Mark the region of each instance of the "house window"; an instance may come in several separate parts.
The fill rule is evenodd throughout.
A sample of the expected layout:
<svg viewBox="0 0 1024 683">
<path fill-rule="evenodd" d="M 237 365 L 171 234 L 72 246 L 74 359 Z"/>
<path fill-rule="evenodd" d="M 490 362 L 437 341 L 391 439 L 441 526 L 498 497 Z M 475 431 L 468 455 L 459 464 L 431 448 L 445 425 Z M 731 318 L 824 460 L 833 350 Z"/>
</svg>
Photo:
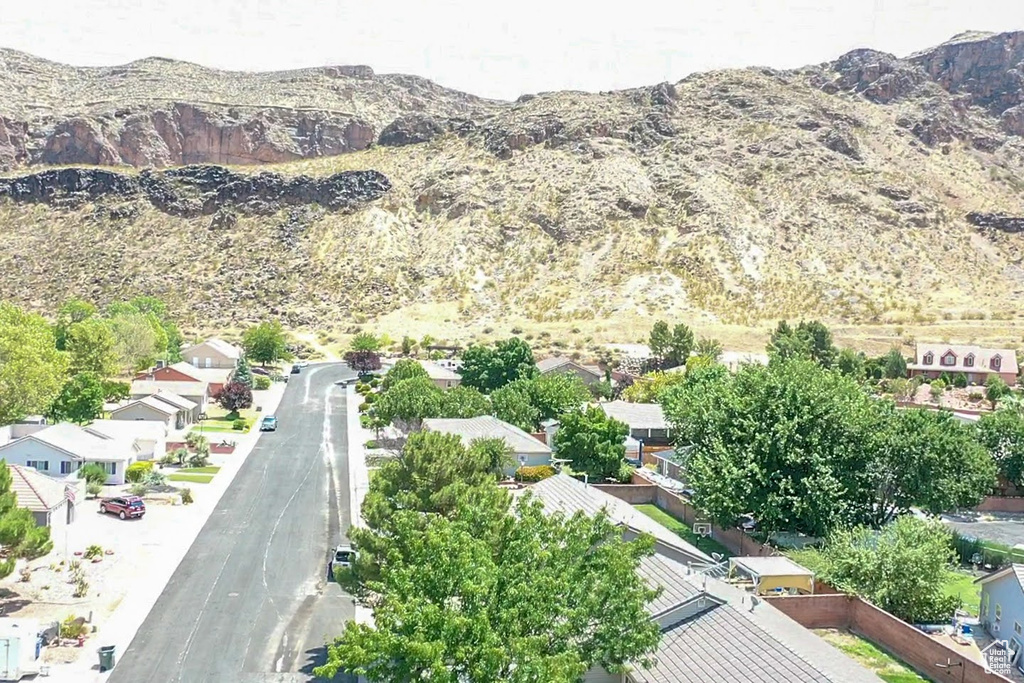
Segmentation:
<svg viewBox="0 0 1024 683">
<path fill-rule="evenodd" d="M 964 360 L 964 365 L 967 367 L 974 367 L 975 358 L 974 354 L 968 354 Z"/>
<path fill-rule="evenodd" d="M 1016 621 L 1014 623 L 1014 629 L 1015 633 L 1020 634 L 1022 633 L 1022 628 L 1020 623 Z"/>
<path fill-rule="evenodd" d="M 956 355 L 950 352 L 941 357 L 941 365 L 946 366 L 954 366 L 956 363 Z"/>
<path fill-rule="evenodd" d="M 192 360 L 192 365 L 197 368 L 200 367 L 199 358 L 197 357 L 193 357 Z"/>
<path fill-rule="evenodd" d="M 998 354 L 993 356 L 990 360 L 990 365 L 992 370 L 999 371 L 1001 366 L 1001 358 Z"/>
<path fill-rule="evenodd" d="M 998 602 L 995 605 L 995 611 L 994 613 L 996 622 L 1001 620 L 1001 606 Z"/>
<path fill-rule="evenodd" d="M 922 362 L 926 365 L 931 365 L 934 361 L 934 356 L 932 352 L 928 352 L 924 354 Z"/>
<path fill-rule="evenodd" d="M 44 472 L 49 470 L 49 465 L 48 461 L 28 460 L 26 463 L 27 467 L 37 469 L 35 470 Z"/>
<path fill-rule="evenodd" d="M 76 462 L 72 461 L 61 461 L 60 466 L 60 473 L 63 475 L 70 474 L 78 469 Z"/>
<path fill-rule="evenodd" d="M 211 368 L 212 366 L 212 358 L 207 357 L 206 359 L 205 357 L 205 367 L 207 368 Z"/>
<path fill-rule="evenodd" d="M 96 464 L 99 464 L 108 475 L 113 476 L 117 474 L 117 462 L 100 462 Z"/>
</svg>

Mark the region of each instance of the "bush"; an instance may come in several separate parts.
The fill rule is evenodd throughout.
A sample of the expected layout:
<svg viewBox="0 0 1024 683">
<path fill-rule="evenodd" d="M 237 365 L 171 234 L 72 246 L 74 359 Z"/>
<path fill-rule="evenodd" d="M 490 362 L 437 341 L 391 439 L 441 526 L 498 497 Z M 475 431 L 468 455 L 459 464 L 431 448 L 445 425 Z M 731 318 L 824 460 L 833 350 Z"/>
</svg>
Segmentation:
<svg viewBox="0 0 1024 683">
<path fill-rule="evenodd" d="M 139 482 L 131 484 L 129 491 L 131 495 L 140 497 L 145 495 L 148 491 L 148 487 L 144 483 Z"/>
<path fill-rule="evenodd" d="M 78 475 L 79 479 L 83 479 L 88 483 L 97 483 L 101 485 L 106 483 L 108 476 L 106 470 L 100 465 L 96 463 L 87 463 L 78 470 Z"/>
<path fill-rule="evenodd" d="M 355 389 L 358 394 L 365 395 L 371 391 L 370 385 L 362 382 L 357 382 Z"/>
<path fill-rule="evenodd" d="M 86 579 L 79 577 L 75 583 L 75 589 L 73 593 L 73 597 L 78 598 L 85 597 L 88 592 L 89 588 L 89 584 L 84 580 Z"/>
<path fill-rule="evenodd" d="M 375 449 L 379 447 L 379 443 L 375 440 L 371 440 L 366 442 L 365 447 L 367 449 Z"/>
<path fill-rule="evenodd" d="M 149 461 L 141 461 L 130 464 L 125 473 L 126 482 L 135 483 L 142 481 L 148 473 L 152 471 L 153 467 L 153 463 Z"/>
<path fill-rule="evenodd" d="M 954 375 L 953 380 L 953 385 L 958 388 L 966 388 L 968 384 L 968 381 L 966 376 L 963 372 L 959 372 Z"/>
<path fill-rule="evenodd" d="M 182 504 L 186 505 L 191 504 L 194 502 L 193 496 L 190 488 L 183 488 L 180 492 L 180 496 Z"/>
<path fill-rule="evenodd" d="M 193 454 L 189 457 L 187 462 L 189 467 L 204 467 L 208 466 L 208 455 L 201 452 L 198 452 Z"/>
<path fill-rule="evenodd" d="M 175 461 L 180 465 L 184 465 L 185 461 L 189 454 L 188 448 L 179 448 L 174 451 L 173 456 Z"/>
<path fill-rule="evenodd" d="M 92 544 L 87 547 L 83 554 L 83 558 L 87 560 L 93 559 L 97 557 L 102 557 L 103 553 L 103 549 L 100 545 L 96 544 Z"/>
<path fill-rule="evenodd" d="M 364 402 L 368 404 L 373 404 L 378 398 L 379 394 L 373 392 L 366 394 L 364 398 Z"/>
<path fill-rule="evenodd" d="M 538 482 L 555 475 L 555 469 L 549 465 L 542 465 L 540 466 L 521 466 L 516 472 L 516 479 L 525 482 Z"/>
<path fill-rule="evenodd" d="M 87 496 L 92 497 L 96 497 L 101 493 L 102 489 L 102 485 L 94 482 L 87 482 L 86 486 L 86 490 Z"/>
<path fill-rule="evenodd" d="M 973 401 L 979 401 L 984 398 L 984 394 L 980 392 L 976 391 L 972 391 L 969 395 L 969 399 Z"/>
<path fill-rule="evenodd" d="M 245 419 L 240 418 L 232 421 L 232 429 L 238 431 L 245 431 L 247 427 L 247 423 Z"/>
<path fill-rule="evenodd" d="M 257 390 L 268 390 L 271 385 L 271 378 L 263 375 L 254 375 L 254 388 Z"/>
<path fill-rule="evenodd" d="M 364 401 L 359 405 L 358 409 L 360 413 L 364 413 L 370 409 L 371 405 L 369 402 Z"/>
<path fill-rule="evenodd" d="M 60 629 L 60 638 L 70 640 L 74 640 L 88 633 L 88 627 L 85 623 L 84 617 L 81 621 L 73 615 L 69 615 L 61 622 Z"/>
<path fill-rule="evenodd" d="M 380 383 L 380 379 L 378 377 L 374 376 L 369 379 L 368 384 L 371 388 L 376 388 L 378 387 Z"/>
<path fill-rule="evenodd" d="M 149 488 L 164 486 L 167 480 L 165 475 L 163 473 L 156 471 L 151 471 L 143 478 L 142 483 Z"/>
<path fill-rule="evenodd" d="M 635 467 L 626 463 L 622 463 L 619 468 L 615 476 L 616 481 L 621 484 L 628 484 L 632 482 L 632 477 Z"/>
<path fill-rule="evenodd" d="M 174 452 L 170 452 L 172 453 L 167 453 L 158 460 L 159 464 L 163 466 L 172 465 L 176 464 L 179 462 L 177 457 Z"/>
</svg>

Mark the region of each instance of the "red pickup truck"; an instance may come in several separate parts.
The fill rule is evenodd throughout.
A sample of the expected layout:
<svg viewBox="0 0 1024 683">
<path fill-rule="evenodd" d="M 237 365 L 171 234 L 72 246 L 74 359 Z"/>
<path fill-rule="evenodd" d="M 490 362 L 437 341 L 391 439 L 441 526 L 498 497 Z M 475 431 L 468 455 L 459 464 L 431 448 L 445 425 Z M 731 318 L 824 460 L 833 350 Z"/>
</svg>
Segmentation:
<svg viewBox="0 0 1024 683">
<path fill-rule="evenodd" d="M 100 501 L 100 512 L 104 513 L 117 514 L 121 520 L 128 518 L 140 518 L 145 514 L 146 510 L 145 505 L 141 497 L 134 496 L 105 498 Z"/>
</svg>

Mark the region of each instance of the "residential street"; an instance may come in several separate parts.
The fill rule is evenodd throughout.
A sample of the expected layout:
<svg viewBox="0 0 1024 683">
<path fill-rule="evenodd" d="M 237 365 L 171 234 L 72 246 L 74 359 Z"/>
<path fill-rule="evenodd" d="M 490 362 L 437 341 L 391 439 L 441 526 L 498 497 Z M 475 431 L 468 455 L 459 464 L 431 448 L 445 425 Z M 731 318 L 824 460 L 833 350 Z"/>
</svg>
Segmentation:
<svg viewBox="0 0 1024 683">
<path fill-rule="evenodd" d="M 292 375 L 278 411 L 279 431 L 263 435 L 183 560 L 128 649 L 118 660 L 109 680 L 113 683 L 162 682 L 312 680 L 311 669 L 323 658 L 325 636 L 336 634 L 354 614 L 353 601 L 335 584 L 326 582 L 328 550 L 344 538 L 350 516 L 347 459 L 346 390 L 333 382 L 354 375 L 344 364 L 307 366 L 300 375 Z"/>
</svg>

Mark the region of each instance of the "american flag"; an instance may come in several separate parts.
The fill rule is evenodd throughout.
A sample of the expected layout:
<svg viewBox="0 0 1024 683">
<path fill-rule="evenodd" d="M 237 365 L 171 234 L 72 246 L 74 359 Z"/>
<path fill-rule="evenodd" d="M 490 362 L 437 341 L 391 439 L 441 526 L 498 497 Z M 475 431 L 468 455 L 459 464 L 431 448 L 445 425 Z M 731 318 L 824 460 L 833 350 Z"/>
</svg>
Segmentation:
<svg viewBox="0 0 1024 683">
<path fill-rule="evenodd" d="M 68 501 L 73 504 L 75 503 L 76 495 L 74 487 L 66 484 L 65 491 L 65 496 Z"/>
</svg>

